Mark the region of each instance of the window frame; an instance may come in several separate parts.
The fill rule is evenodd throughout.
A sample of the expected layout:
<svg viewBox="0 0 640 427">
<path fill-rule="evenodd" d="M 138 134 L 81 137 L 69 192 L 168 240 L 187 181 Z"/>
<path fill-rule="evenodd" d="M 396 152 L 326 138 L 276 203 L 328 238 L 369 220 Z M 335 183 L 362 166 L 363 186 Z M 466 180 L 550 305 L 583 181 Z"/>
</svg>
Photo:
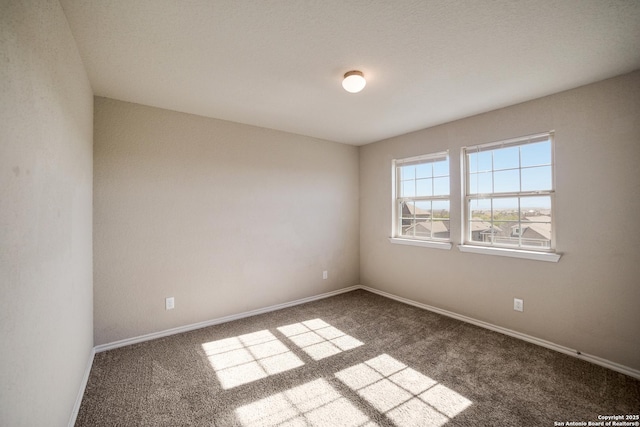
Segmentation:
<svg viewBox="0 0 640 427">
<path fill-rule="evenodd" d="M 463 252 L 482 253 L 557 262 L 561 256 L 556 253 L 556 235 L 555 194 L 556 190 L 555 179 L 555 148 L 554 131 L 541 133 L 476 145 L 461 148 L 461 244 L 458 248 Z M 487 199 L 491 200 L 505 198 L 520 198 L 523 197 L 549 197 L 550 203 L 550 220 L 551 230 L 549 248 L 536 248 L 532 246 L 523 246 L 521 239 L 517 246 L 492 242 L 481 242 L 472 240 L 472 233 L 470 215 L 470 201 L 476 199 Z M 468 154 L 475 152 L 490 151 L 500 148 L 519 147 L 548 140 L 551 144 L 550 151 L 551 190 L 522 191 L 522 185 L 520 180 L 520 191 L 502 192 L 495 192 L 492 183 L 492 193 L 470 193 L 470 183 L 471 175 L 468 160 Z M 520 158 L 517 169 L 521 178 L 522 170 L 533 166 L 522 166 L 522 159 Z M 490 171 L 495 172 L 493 162 Z M 518 221 L 519 226 L 522 227 L 522 222 Z"/>
<path fill-rule="evenodd" d="M 392 221 L 390 242 L 397 244 L 427 247 L 441 249 L 448 249 L 452 248 L 451 221 L 451 159 L 448 150 L 433 153 L 405 158 L 393 159 L 392 164 Z M 408 236 L 402 234 L 402 214 L 401 210 L 402 202 L 407 200 L 420 201 L 445 201 L 449 202 L 449 238 L 443 238 Z M 434 163 L 440 159 L 446 159 L 448 163 L 447 177 L 448 181 L 448 193 L 444 195 L 419 196 L 409 197 L 400 197 L 402 193 L 400 187 L 402 181 L 399 175 L 401 167 L 413 164 Z M 435 176 L 432 174 L 431 179 L 444 176 Z"/>
</svg>

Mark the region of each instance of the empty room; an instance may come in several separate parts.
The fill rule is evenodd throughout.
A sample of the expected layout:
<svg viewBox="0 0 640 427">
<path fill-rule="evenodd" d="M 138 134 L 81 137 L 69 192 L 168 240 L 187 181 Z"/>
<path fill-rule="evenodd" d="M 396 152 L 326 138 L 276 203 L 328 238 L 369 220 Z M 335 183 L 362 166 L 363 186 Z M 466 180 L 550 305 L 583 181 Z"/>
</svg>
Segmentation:
<svg viewBox="0 0 640 427">
<path fill-rule="evenodd" d="M 0 426 L 351 426 L 640 426 L 640 265 L 639 222 L 630 217 L 640 212 L 640 6 L 638 0 L 498 0 L 494 1 L 378 0 L 0 0 Z"/>
</svg>

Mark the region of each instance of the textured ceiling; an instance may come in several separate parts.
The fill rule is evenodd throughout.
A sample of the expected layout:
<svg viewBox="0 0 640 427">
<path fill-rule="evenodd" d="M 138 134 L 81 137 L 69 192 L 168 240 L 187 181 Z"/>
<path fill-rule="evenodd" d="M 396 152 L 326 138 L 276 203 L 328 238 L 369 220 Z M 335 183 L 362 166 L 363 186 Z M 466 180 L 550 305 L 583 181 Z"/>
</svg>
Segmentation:
<svg viewBox="0 0 640 427">
<path fill-rule="evenodd" d="M 534 0 L 530 1 L 336 0 L 61 0 L 96 95 L 358 145 L 364 144 L 594 82 L 640 68 L 640 0 Z M 341 88 L 341 76 L 352 68 L 363 71 L 369 83 L 360 94 L 349 94 Z"/>
</svg>

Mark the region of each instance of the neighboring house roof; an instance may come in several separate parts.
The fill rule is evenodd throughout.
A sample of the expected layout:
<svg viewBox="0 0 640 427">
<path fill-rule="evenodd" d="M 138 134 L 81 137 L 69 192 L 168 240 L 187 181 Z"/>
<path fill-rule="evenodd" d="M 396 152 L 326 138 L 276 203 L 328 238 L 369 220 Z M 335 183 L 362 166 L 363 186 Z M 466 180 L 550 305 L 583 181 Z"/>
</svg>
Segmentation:
<svg viewBox="0 0 640 427">
<path fill-rule="evenodd" d="M 530 237 L 528 238 L 539 237 L 531 234 L 532 233 L 536 233 L 541 238 L 548 240 L 551 240 L 551 216 L 539 215 L 535 216 L 526 217 L 524 221 L 521 222 L 522 228 L 522 233 L 523 237 Z M 511 227 L 514 228 L 518 226 L 516 225 Z"/>
<path fill-rule="evenodd" d="M 416 224 L 408 229 L 415 227 L 416 231 L 427 232 L 432 232 L 435 234 L 441 233 L 445 233 L 449 232 L 449 221 L 425 221 Z"/>
<path fill-rule="evenodd" d="M 434 221 L 433 223 L 430 221 L 424 221 L 415 224 L 411 226 L 406 229 L 405 233 L 411 235 L 411 234 L 420 235 L 431 235 L 435 237 L 446 237 L 449 232 L 449 221 Z"/>
<path fill-rule="evenodd" d="M 492 226 L 491 223 L 485 221 L 480 218 L 472 218 L 471 226 L 471 230 L 472 232 L 479 231 L 488 231 L 492 229 L 494 230 L 501 231 L 501 229 L 500 228 L 496 226 Z"/>
<path fill-rule="evenodd" d="M 406 212 L 402 213 L 407 213 L 407 212 L 411 215 L 422 216 L 431 216 L 431 211 L 429 210 L 425 210 L 418 208 L 417 208 L 412 204 L 407 203 L 403 204 L 403 212 L 406 208 Z"/>
</svg>

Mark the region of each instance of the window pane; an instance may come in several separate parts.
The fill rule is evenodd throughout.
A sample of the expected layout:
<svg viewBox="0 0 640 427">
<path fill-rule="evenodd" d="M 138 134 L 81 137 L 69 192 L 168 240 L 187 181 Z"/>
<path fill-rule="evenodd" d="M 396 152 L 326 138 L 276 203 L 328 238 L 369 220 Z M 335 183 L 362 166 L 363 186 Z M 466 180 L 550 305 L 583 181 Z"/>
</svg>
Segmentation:
<svg viewBox="0 0 640 427">
<path fill-rule="evenodd" d="M 471 241 L 487 243 L 493 243 L 493 229 L 490 222 L 484 221 L 471 221 L 469 230 L 471 234 Z"/>
<path fill-rule="evenodd" d="M 471 194 L 480 194 L 479 190 L 478 175 L 477 173 L 471 173 L 469 174 L 468 175 L 468 181 L 466 190 L 466 194 L 470 195 Z"/>
<path fill-rule="evenodd" d="M 428 163 L 416 165 L 416 178 L 431 178 L 432 176 L 432 163 L 430 162 Z"/>
<path fill-rule="evenodd" d="M 539 142 L 541 143 L 528 144 L 521 146 L 521 156 L 522 166 L 551 165 L 551 141 Z"/>
<path fill-rule="evenodd" d="M 403 220 L 402 228 L 401 232 L 402 236 L 410 237 L 414 237 L 415 235 L 415 220 L 406 220 L 408 221 Z"/>
<path fill-rule="evenodd" d="M 405 203 L 404 202 L 400 204 L 399 222 L 398 227 L 402 235 L 406 235 L 411 228 L 415 221 L 413 213 L 415 209 L 413 202 L 409 202 Z"/>
<path fill-rule="evenodd" d="M 496 233 L 494 243 L 502 245 L 518 246 L 520 240 L 518 235 L 519 225 L 519 221 L 501 221 L 494 223 L 496 227 Z"/>
<path fill-rule="evenodd" d="M 432 237 L 438 239 L 449 239 L 450 235 L 449 220 L 433 220 L 431 230 L 432 228 Z"/>
<path fill-rule="evenodd" d="M 414 202 L 410 201 L 405 201 L 407 202 L 401 202 L 400 206 L 401 212 L 400 216 L 403 217 L 408 217 L 413 216 L 413 208 Z"/>
<path fill-rule="evenodd" d="M 431 225 L 430 221 L 421 221 L 416 223 L 415 232 L 416 237 L 427 238 L 431 238 L 432 236 L 431 229 Z"/>
<path fill-rule="evenodd" d="M 519 147 L 511 147 L 493 150 L 493 169 L 495 170 L 515 168 L 519 168 Z"/>
<path fill-rule="evenodd" d="M 433 179 L 434 187 L 434 195 L 448 195 L 449 193 L 449 177 L 443 177 L 439 178 L 435 178 Z"/>
<path fill-rule="evenodd" d="M 518 219 L 519 215 L 519 199 L 516 197 L 508 198 L 497 198 L 493 199 L 493 205 L 494 219 L 499 218 L 505 219 L 508 215 L 510 218 L 508 219 Z"/>
<path fill-rule="evenodd" d="M 412 166 L 405 166 L 401 167 L 401 180 L 408 180 L 415 179 L 415 166 L 411 165 Z"/>
<path fill-rule="evenodd" d="M 416 192 L 416 196 L 420 197 L 423 196 L 429 196 L 433 195 L 432 192 L 432 179 L 418 179 L 416 182 L 417 191 Z"/>
<path fill-rule="evenodd" d="M 487 194 L 492 192 L 492 176 L 491 172 L 487 172 L 483 173 L 478 173 L 470 174 L 469 179 L 469 185 L 468 194 Z"/>
<path fill-rule="evenodd" d="M 442 219 L 450 217 L 449 208 L 450 210 L 450 202 L 447 200 L 434 200 L 432 203 L 432 214 L 433 218 L 440 218 Z"/>
<path fill-rule="evenodd" d="M 431 217 L 431 201 L 417 201 L 419 202 L 415 202 L 415 211 L 414 213 L 416 218 L 420 219 L 418 220 L 423 220 Z"/>
<path fill-rule="evenodd" d="M 399 229 L 400 235 L 409 237 L 413 236 L 415 220 L 413 214 L 415 210 L 415 203 L 411 201 L 406 202 L 400 202 L 399 223 L 398 227 Z"/>
<path fill-rule="evenodd" d="M 549 196 L 541 197 L 525 197 L 521 198 L 522 234 L 522 245 L 533 248 L 539 248 L 547 249 L 551 247 L 551 240 L 552 230 L 551 223 L 552 219 L 551 214 L 551 201 Z"/>
<path fill-rule="evenodd" d="M 475 220 L 491 220 L 491 199 L 470 199 L 468 210 L 469 214 L 469 218 Z"/>
<path fill-rule="evenodd" d="M 518 198 L 496 198 L 492 199 L 484 199 L 489 201 L 483 203 L 483 207 L 489 204 L 492 206 L 492 211 L 482 210 L 472 210 L 472 218 L 475 222 L 471 226 L 473 234 L 472 240 L 488 243 L 507 244 L 513 244 L 509 240 L 510 227 L 519 220 Z M 480 222 L 483 218 L 485 220 Z"/>
<path fill-rule="evenodd" d="M 490 171 L 492 168 L 492 160 L 490 151 L 484 151 L 486 152 L 474 153 L 472 152 L 468 154 L 468 163 L 469 171 L 473 173 L 474 172 Z"/>
<path fill-rule="evenodd" d="M 448 176 L 449 174 L 449 161 L 448 159 L 446 160 L 433 163 L 433 172 L 434 176 Z"/>
<path fill-rule="evenodd" d="M 520 197 L 521 211 L 523 216 L 543 215 L 547 216 L 551 215 L 551 196 L 537 196 L 533 197 Z"/>
<path fill-rule="evenodd" d="M 540 167 L 535 167 L 522 169 L 522 191 L 533 191 L 550 190 L 552 189 L 551 166 L 544 166 Z"/>
<path fill-rule="evenodd" d="M 401 186 L 401 193 L 402 191 L 401 197 L 415 197 L 415 181 L 411 180 L 409 181 L 402 181 Z"/>
<path fill-rule="evenodd" d="M 535 248 L 550 248 L 551 238 L 551 222 L 544 222 L 522 221 L 522 238 L 521 236 L 522 246 L 525 246 Z"/>
<path fill-rule="evenodd" d="M 505 171 L 500 171 L 494 172 L 494 193 L 515 192 L 520 192 L 519 170 L 507 170 Z"/>
</svg>

